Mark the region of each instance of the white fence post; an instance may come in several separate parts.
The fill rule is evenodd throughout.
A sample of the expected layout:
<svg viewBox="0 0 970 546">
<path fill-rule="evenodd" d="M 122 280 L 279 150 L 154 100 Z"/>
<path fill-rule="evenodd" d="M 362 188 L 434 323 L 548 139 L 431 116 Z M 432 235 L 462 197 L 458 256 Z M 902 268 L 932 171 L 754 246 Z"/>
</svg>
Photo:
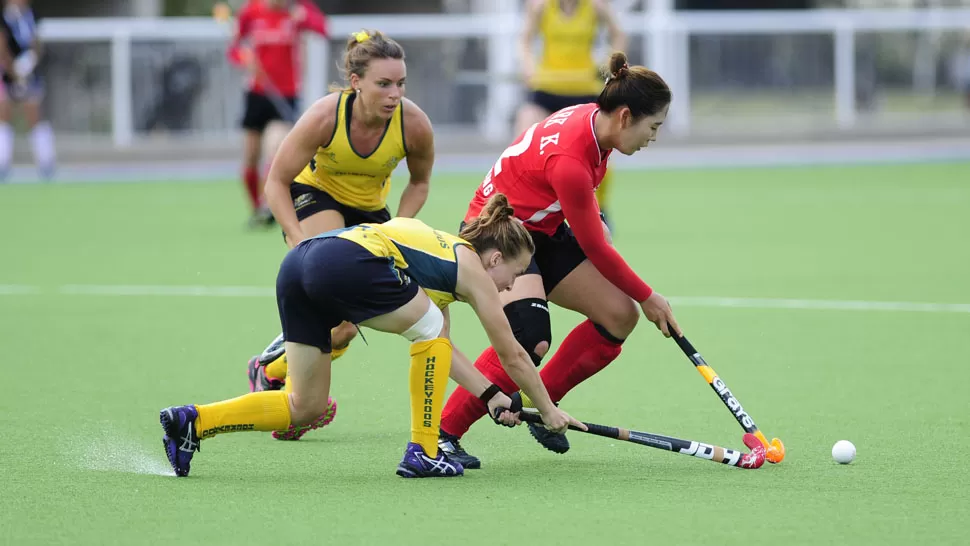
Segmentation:
<svg viewBox="0 0 970 546">
<path fill-rule="evenodd" d="M 662 76 L 671 88 L 675 98 L 670 107 L 669 115 L 670 121 L 669 125 L 671 133 L 677 136 L 686 136 L 690 129 L 690 101 L 689 34 L 688 30 L 676 25 L 677 20 L 672 0 L 650 0 L 643 12 L 644 24 L 647 34 L 643 42 L 645 65 Z"/>
<path fill-rule="evenodd" d="M 848 22 L 841 22 L 835 30 L 835 115 L 839 129 L 848 129 L 854 126 L 857 117 L 856 104 L 855 34 L 857 30 Z"/>
<path fill-rule="evenodd" d="M 308 108 L 313 102 L 327 94 L 329 83 L 330 45 L 327 39 L 316 35 L 308 35 L 306 45 L 306 57 L 304 77 L 304 84 L 300 104 L 301 110 Z"/>
<path fill-rule="evenodd" d="M 518 27 L 518 14 L 515 0 L 494 0 L 493 11 L 487 15 L 495 22 L 489 27 L 488 46 L 488 68 L 490 75 L 487 92 L 486 108 L 483 113 L 482 127 L 486 139 L 491 142 L 501 142 L 508 140 L 510 131 L 509 120 L 515 109 L 517 87 L 513 80 L 516 73 L 516 54 L 515 47 L 518 37 L 513 30 Z"/>
<path fill-rule="evenodd" d="M 112 108 L 112 135 L 115 146 L 121 148 L 128 147 L 132 144 L 134 131 L 133 124 L 133 115 L 131 55 L 131 33 L 119 25 L 111 37 L 111 74 Z"/>
<path fill-rule="evenodd" d="M 685 29 L 679 28 L 670 33 L 672 61 L 668 67 L 670 71 L 670 80 L 667 80 L 671 88 L 673 99 L 668 114 L 671 118 L 671 131 L 675 136 L 684 137 L 689 136 L 691 125 L 691 104 L 690 51 L 689 47 L 690 33 Z"/>
</svg>

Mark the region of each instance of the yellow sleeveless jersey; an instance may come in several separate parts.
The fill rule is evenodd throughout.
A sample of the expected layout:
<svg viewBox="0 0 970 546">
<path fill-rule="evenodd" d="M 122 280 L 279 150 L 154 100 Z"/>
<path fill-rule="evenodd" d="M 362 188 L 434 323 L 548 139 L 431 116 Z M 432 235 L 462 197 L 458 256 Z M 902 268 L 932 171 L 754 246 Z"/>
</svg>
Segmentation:
<svg viewBox="0 0 970 546">
<path fill-rule="evenodd" d="M 364 224 L 322 235 L 339 237 L 355 242 L 376 256 L 390 258 L 397 269 L 417 283 L 441 310 L 458 298 L 455 293 L 458 277 L 457 248 L 460 244 L 473 248 L 467 241 L 453 235 L 433 229 L 417 219 L 397 217 L 381 224 Z"/>
<path fill-rule="evenodd" d="M 399 105 L 387 125 L 379 145 L 370 155 L 362 156 L 354 149 L 349 136 L 350 121 L 355 93 L 342 93 L 337 102 L 337 114 L 331 143 L 324 147 L 319 147 L 314 157 L 294 181 L 325 191 L 340 203 L 363 211 L 376 211 L 385 208 L 390 186 L 391 174 L 399 163 L 407 154 L 403 130 L 403 106 Z"/>
<path fill-rule="evenodd" d="M 573 96 L 598 94 L 602 88 L 602 83 L 599 77 L 597 65 L 593 57 L 595 41 L 598 33 L 599 23 L 595 8 L 591 0 L 579 0 L 578 5 L 574 12 L 568 16 L 562 12 L 559 0 L 547 0 L 541 14 L 539 30 L 542 41 L 542 52 L 533 83 L 533 89 L 553 94 Z"/>
</svg>

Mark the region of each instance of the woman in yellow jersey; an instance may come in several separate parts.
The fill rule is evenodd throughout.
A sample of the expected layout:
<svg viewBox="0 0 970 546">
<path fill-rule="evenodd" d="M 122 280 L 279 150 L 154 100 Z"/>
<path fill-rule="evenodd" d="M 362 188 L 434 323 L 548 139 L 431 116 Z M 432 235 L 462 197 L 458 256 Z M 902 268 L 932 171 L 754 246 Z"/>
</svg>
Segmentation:
<svg viewBox="0 0 970 546">
<path fill-rule="evenodd" d="M 509 290 L 531 261 L 534 245 L 524 226 L 516 220 L 505 196 L 498 193 L 475 219 L 462 228 L 461 238 L 432 229 L 416 219 L 396 218 L 384 224 L 369 224 L 328 232 L 301 242 L 284 257 L 277 280 L 277 301 L 288 354 L 290 391 L 263 391 L 212 404 L 168 407 L 160 412 L 166 453 L 177 476 L 189 475 L 190 462 L 201 441 L 223 432 L 280 430 L 313 423 L 327 407 L 331 378 L 331 329 L 343 321 L 402 336 L 411 341 L 409 383 L 411 407 L 411 437 L 396 473 L 404 478 L 462 476 L 464 468 L 439 451 L 437 441 L 448 376 L 481 398 L 496 421 L 512 426 L 518 423 L 518 410 L 499 388 L 491 383 L 450 343 L 448 304 L 459 299 L 471 304 L 507 372 L 534 402 L 549 430 L 564 432 L 568 425 L 584 426 L 560 410 L 552 402 L 528 354 L 515 339 L 502 309 L 499 292 Z"/>
<path fill-rule="evenodd" d="M 364 30 L 349 37 L 344 56 L 344 70 L 349 86 L 317 100 L 297 122 L 278 150 L 268 176 L 265 189 L 268 204 L 283 230 L 288 245 L 292 247 L 304 239 L 335 229 L 367 222 L 381 223 L 391 218 L 386 202 L 391 184 L 391 175 L 400 161 L 406 157 L 410 180 L 401 197 L 396 216 L 414 217 L 427 200 L 434 155 L 433 131 L 429 119 L 418 106 L 404 97 L 406 72 L 404 48 L 380 32 Z M 251 390 L 280 389 L 286 378 L 281 335 L 260 356 L 251 358 L 247 367 Z M 352 324 L 343 324 L 334 331 L 333 340 L 335 359 L 343 354 L 356 332 Z"/>
<path fill-rule="evenodd" d="M 414 217 L 427 199 L 434 154 L 433 132 L 429 119 L 417 105 L 405 98 L 406 69 L 403 47 L 378 31 L 360 31 L 349 38 L 343 65 L 350 85 L 316 101 L 296 123 L 275 156 L 266 185 L 267 200 L 291 247 L 305 238 L 334 229 L 366 222 L 382 222 L 391 218 L 386 203 L 390 187 L 390 175 L 405 156 L 411 179 L 399 202 L 397 216 Z"/>
<path fill-rule="evenodd" d="M 528 99 L 519 109 L 516 118 L 516 131 L 519 135 L 534 124 L 541 121 L 554 112 L 574 105 L 595 102 L 603 86 L 594 54 L 595 42 L 601 27 L 605 26 L 608 32 L 610 45 L 614 51 L 624 51 L 626 38 L 607 0 L 530 0 L 527 5 L 523 29 L 519 44 L 519 61 L 523 78 L 529 89 Z M 605 210 L 611 178 L 608 174 L 596 191 L 601 211 Z M 542 42 L 542 50 L 537 63 L 532 45 L 538 36 Z"/>
</svg>

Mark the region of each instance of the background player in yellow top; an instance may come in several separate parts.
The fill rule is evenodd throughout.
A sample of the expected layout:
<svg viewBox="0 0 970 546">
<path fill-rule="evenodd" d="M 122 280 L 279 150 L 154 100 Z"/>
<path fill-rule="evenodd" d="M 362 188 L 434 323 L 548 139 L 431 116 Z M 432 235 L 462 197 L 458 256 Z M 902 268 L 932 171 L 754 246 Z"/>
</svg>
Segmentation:
<svg viewBox="0 0 970 546">
<path fill-rule="evenodd" d="M 302 240 L 331 230 L 367 222 L 379 223 L 391 219 L 386 202 L 394 169 L 406 156 L 410 179 L 401 197 L 396 216 L 411 217 L 416 215 L 427 199 L 434 156 L 434 138 L 430 120 L 416 104 L 404 97 L 406 78 L 405 52 L 399 44 L 378 31 L 360 31 L 349 38 L 344 56 L 344 69 L 349 85 L 316 101 L 302 116 L 282 143 L 274 159 L 266 183 L 267 201 L 290 246 L 294 246 Z M 260 356 L 249 359 L 248 368 L 251 390 L 280 389 L 286 377 L 286 362 L 283 351 L 283 339 L 280 335 Z M 333 359 L 341 356 L 356 333 L 352 324 L 342 324 L 333 333 Z M 329 412 L 332 416 L 336 409 L 334 403 Z"/>
<path fill-rule="evenodd" d="M 396 473 L 404 478 L 462 476 L 462 464 L 450 460 L 438 447 L 440 419 L 449 375 L 484 401 L 493 417 L 508 425 L 516 425 L 518 416 L 508 411 L 512 401 L 461 356 L 452 370 L 452 357 L 460 355 L 449 340 L 448 302 L 458 300 L 471 304 L 507 372 L 537 406 L 548 429 L 562 433 L 570 425 L 586 428 L 554 405 L 527 353 L 515 339 L 502 309 L 499 292 L 508 290 L 529 265 L 534 251 L 533 240 L 502 194 L 495 194 L 479 216 L 466 224 L 460 238 L 431 228 L 416 219 L 396 218 L 384 224 L 366 224 L 306 239 L 290 251 L 281 264 L 276 287 L 279 312 L 286 341 L 291 392 L 263 391 L 212 404 L 169 407 L 159 412 L 167 456 L 178 477 L 189 475 L 190 462 L 201 441 L 223 432 L 279 430 L 314 422 L 326 410 L 331 379 L 331 329 L 342 321 L 401 335 L 410 341 L 410 367 L 411 437 Z"/>
<path fill-rule="evenodd" d="M 603 86 L 595 56 L 596 40 L 601 28 L 605 27 L 608 33 L 610 46 L 613 51 L 625 51 L 626 38 L 607 0 L 529 0 L 526 9 L 523 31 L 519 43 L 519 62 L 523 78 L 529 89 L 528 99 L 519 109 L 516 118 L 516 133 L 520 134 L 534 124 L 544 119 L 554 112 L 574 105 L 595 102 Z M 612 176 L 608 172 L 596 192 L 601 211 L 605 213 Z M 541 38 L 541 53 L 537 61 L 533 46 L 537 38 Z"/>
</svg>

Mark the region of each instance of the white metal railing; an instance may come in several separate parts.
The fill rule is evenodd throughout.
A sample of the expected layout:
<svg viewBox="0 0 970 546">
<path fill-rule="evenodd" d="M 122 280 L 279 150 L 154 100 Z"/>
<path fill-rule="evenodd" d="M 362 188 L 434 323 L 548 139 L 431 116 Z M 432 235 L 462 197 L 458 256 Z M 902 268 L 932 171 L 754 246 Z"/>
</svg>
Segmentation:
<svg viewBox="0 0 970 546">
<path fill-rule="evenodd" d="M 834 36 L 834 117 L 837 128 L 850 130 L 857 122 L 855 88 L 855 39 L 859 32 L 918 32 L 963 31 L 970 29 L 970 9 L 934 9 L 926 10 L 838 10 L 743 12 L 677 12 L 654 10 L 625 14 L 621 21 L 631 37 L 642 36 L 642 58 L 667 79 L 677 96 L 669 118 L 672 131 L 684 135 L 691 130 L 690 75 L 688 37 L 701 35 L 826 34 Z M 478 122 L 484 135 L 493 140 L 507 138 L 507 122 L 514 107 L 519 84 L 515 80 L 514 43 L 521 24 L 519 13 L 504 5 L 516 6 L 517 2 L 497 2 L 495 12 L 484 14 L 445 14 L 346 16 L 329 17 L 332 37 L 345 36 L 361 28 L 377 28 L 398 39 L 482 38 L 488 41 L 487 115 Z M 122 148 L 133 143 L 131 49 L 132 40 L 158 39 L 227 41 L 231 28 L 210 18 L 144 19 L 94 18 L 90 19 L 45 19 L 40 26 L 42 39 L 49 42 L 109 41 L 111 45 L 112 134 L 115 145 Z M 308 38 L 304 97 L 322 97 L 332 76 L 329 72 L 330 46 L 327 41 L 312 37 Z"/>
</svg>

